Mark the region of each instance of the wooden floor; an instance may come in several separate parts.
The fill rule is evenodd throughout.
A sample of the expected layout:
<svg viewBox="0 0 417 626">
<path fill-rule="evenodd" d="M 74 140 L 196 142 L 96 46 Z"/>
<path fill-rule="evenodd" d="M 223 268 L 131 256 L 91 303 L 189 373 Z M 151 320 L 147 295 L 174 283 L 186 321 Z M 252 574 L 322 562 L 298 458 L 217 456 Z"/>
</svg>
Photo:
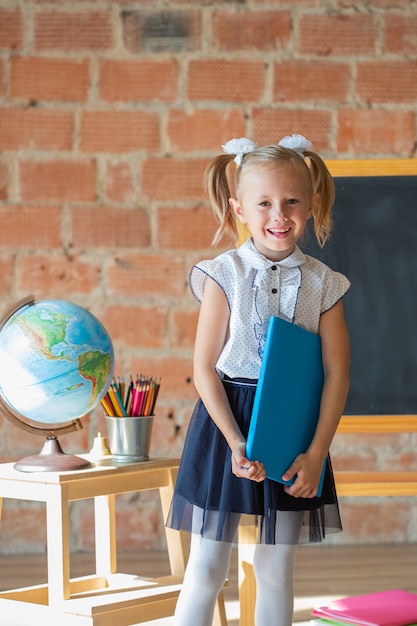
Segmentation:
<svg viewBox="0 0 417 626">
<path fill-rule="evenodd" d="M 417 593 L 417 543 L 405 544 L 342 546 L 301 546 L 298 551 L 295 579 L 295 607 L 294 620 L 299 626 L 304 622 L 308 622 L 312 608 L 335 598 L 387 589 L 398 588 Z M 0 589 L 3 590 L 43 583 L 47 580 L 46 555 L 0 555 Z M 119 554 L 119 571 L 152 577 L 166 574 L 170 570 L 165 552 L 146 552 Z M 234 550 L 232 560 L 228 587 L 225 591 L 227 611 L 229 626 L 239 626 L 239 613 L 237 575 L 237 558 Z M 71 561 L 71 578 L 93 573 L 94 569 L 93 554 L 72 554 Z M 172 620 L 167 619 L 151 622 L 152 626 L 168 626 Z M 1 626 L 8 626 L 7 616 L 2 615 Z"/>
</svg>

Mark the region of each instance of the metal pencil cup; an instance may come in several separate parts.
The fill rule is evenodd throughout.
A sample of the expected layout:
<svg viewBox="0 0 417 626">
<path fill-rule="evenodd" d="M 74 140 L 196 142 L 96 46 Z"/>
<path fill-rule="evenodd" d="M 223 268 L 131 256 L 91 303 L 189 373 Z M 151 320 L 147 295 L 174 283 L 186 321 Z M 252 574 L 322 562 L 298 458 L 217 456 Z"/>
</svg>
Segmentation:
<svg viewBox="0 0 417 626">
<path fill-rule="evenodd" d="M 153 420 L 153 416 L 125 417 L 112 417 L 106 416 L 107 429 L 109 440 L 109 446 L 115 462 L 132 462 L 145 461 L 149 459 L 149 452 Z"/>
</svg>

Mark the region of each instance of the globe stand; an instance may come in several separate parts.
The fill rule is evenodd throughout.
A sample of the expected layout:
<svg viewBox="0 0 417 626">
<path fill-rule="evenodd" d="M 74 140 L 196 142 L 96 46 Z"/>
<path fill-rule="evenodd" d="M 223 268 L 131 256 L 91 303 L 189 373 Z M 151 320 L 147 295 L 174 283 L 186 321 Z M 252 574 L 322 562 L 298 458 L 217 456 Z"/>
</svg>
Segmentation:
<svg viewBox="0 0 417 626">
<path fill-rule="evenodd" d="M 56 436 L 52 435 L 47 437 L 41 451 L 38 455 L 34 455 L 26 457 L 18 461 L 14 465 L 14 469 L 24 472 L 37 472 L 42 471 L 46 472 L 53 471 L 73 471 L 87 468 L 92 466 L 90 462 L 80 457 L 74 455 L 66 454 L 63 450 Z"/>
<path fill-rule="evenodd" d="M 55 433 L 65 434 L 71 432 L 81 430 L 83 427 L 80 420 L 76 419 L 70 422 L 58 426 L 53 429 L 36 425 L 25 421 L 9 407 L 8 407 L 0 395 L 0 414 L 13 424 L 26 431 L 34 434 L 46 436 L 44 444 L 39 454 L 26 457 L 15 462 L 14 469 L 24 472 L 59 471 L 72 471 L 80 469 L 84 469 L 93 466 L 90 462 L 80 457 L 64 453 L 62 448 Z"/>
</svg>

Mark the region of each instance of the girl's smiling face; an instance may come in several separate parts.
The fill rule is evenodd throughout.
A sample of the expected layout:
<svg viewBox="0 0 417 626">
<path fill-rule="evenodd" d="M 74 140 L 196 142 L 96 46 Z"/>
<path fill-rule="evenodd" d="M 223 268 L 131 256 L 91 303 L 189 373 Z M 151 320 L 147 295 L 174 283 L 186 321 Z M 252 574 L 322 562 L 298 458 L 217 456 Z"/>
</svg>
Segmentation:
<svg viewBox="0 0 417 626">
<path fill-rule="evenodd" d="M 314 198 L 304 176 L 286 164 L 279 165 L 271 164 L 249 168 L 242 174 L 237 190 L 237 198 L 231 198 L 230 203 L 240 222 L 247 226 L 253 238 L 254 244 L 260 253 L 272 261 L 279 261 L 292 254 L 296 243 L 302 235 L 305 229 L 307 220 L 311 217 Z"/>
</svg>

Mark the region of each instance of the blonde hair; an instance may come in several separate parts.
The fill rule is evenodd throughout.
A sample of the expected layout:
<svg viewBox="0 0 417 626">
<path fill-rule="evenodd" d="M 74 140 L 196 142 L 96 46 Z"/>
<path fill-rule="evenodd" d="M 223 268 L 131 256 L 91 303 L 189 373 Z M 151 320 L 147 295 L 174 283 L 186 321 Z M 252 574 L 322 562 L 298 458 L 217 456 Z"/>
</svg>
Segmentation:
<svg viewBox="0 0 417 626">
<path fill-rule="evenodd" d="M 205 173 L 205 184 L 214 215 L 219 224 L 212 243 L 216 246 L 226 236 L 232 239 L 236 244 L 238 240 L 238 229 L 236 217 L 228 199 L 235 196 L 235 189 L 238 189 L 241 178 L 250 167 L 261 167 L 269 164 L 286 165 L 304 177 L 312 196 L 318 193 L 318 200 L 314 203 L 312 213 L 314 224 L 314 232 L 320 246 L 323 247 L 330 235 L 332 224 L 331 209 L 333 205 L 335 196 L 335 188 L 333 179 L 324 162 L 319 155 L 312 151 L 306 151 L 302 154 L 279 145 L 266 145 L 244 155 L 240 166 L 236 168 L 233 162 L 234 154 L 221 154 L 215 157 L 208 163 Z"/>
</svg>

